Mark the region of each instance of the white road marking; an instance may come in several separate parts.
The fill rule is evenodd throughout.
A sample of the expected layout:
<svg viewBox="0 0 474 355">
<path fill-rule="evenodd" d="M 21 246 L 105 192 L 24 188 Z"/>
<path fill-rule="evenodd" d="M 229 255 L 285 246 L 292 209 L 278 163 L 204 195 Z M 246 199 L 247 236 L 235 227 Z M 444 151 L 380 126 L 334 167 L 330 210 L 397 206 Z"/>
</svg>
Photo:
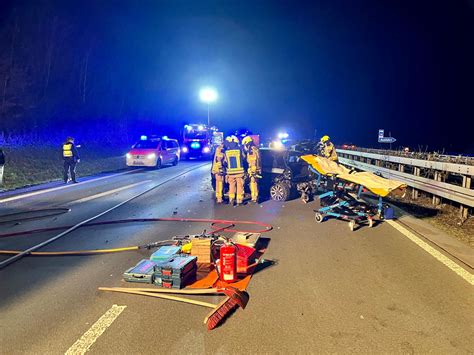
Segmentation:
<svg viewBox="0 0 474 355">
<path fill-rule="evenodd" d="M 430 254 L 435 258 L 453 271 L 469 283 L 469 284 L 474 285 L 474 275 L 466 270 L 431 246 L 427 243 L 422 240 L 417 236 L 406 228 L 394 221 L 390 220 L 384 220 L 389 224 L 396 229 L 405 236 L 424 250 Z"/>
<path fill-rule="evenodd" d="M 66 351 L 65 355 L 72 355 L 85 354 L 90 348 L 97 340 L 118 317 L 123 311 L 127 306 L 123 306 L 113 305 L 107 312 L 98 319 L 96 323 L 91 326 L 92 327 Z"/>
<path fill-rule="evenodd" d="M 60 190 L 74 186 L 82 185 L 91 182 L 95 182 L 104 179 L 106 179 L 123 175 L 142 170 L 144 169 L 137 169 L 129 171 L 105 176 L 80 182 L 79 184 L 72 184 L 64 185 L 57 187 L 41 190 L 35 191 L 28 193 L 14 196 L 2 199 L 0 199 L 0 203 L 8 202 L 34 196 L 41 194 Z"/>
<path fill-rule="evenodd" d="M 99 198 L 113 194 L 133 187 L 147 183 L 153 181 L 151 180 L 147 180 L 140 182 L 115 189 L 107 191 L 97 194 L 80 199 L 67 203 L 67 205 L 71 205 L 85 202 Z"/>
</svg>

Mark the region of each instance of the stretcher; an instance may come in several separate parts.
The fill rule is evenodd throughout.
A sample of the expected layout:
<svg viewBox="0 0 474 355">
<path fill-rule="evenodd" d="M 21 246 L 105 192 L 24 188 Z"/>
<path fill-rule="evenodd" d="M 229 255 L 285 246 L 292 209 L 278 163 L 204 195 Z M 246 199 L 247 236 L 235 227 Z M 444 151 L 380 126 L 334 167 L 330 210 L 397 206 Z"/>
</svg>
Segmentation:
<svg viewBox="0 0 474 355">
<path fill-rule="evenodd" d="M 357 224 L 366 222 L 370 228 L 373 226 L 376 217 L 384 219 L 384 212 L 383 197 L 390 195 L 404 195 L 406 188 L 406 184 L 397 181 L 386 179 L 369 172 L 357 172 L 335 162 L 323 157 L 312 155 L 305 155 L 300 158 L 307 162 L 311 171 L 315 174 L 316 183 L 315 184 L 317 191 L 321 188 L 325 191 L 317 196 L 322 206 L 315 210 L 315 220 L 319 223 L 323 222 L 327 216 L 331 216 L 340 219 L 348 221 L 350 229 L 354 230 Z M 366 191 L 369 191 L 378 197 L 378 202 L 377 206 L 370 205 L 366 202 L 361 200 L 361 194 Z"/>
</svg>

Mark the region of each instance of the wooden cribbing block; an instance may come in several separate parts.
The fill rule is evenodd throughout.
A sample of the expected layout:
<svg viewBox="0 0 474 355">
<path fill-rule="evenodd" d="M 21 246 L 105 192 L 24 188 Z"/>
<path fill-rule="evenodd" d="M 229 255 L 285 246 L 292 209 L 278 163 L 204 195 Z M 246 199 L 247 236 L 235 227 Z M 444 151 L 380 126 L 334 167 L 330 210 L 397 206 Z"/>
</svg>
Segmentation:
<svg viewBox="0 0 474 355">
<path fill-rule="evenodd" d="M 196 237 L 196 238 L 191 239 L 192 246 L 191 251 L 191 255 L 196 256 L 199 263 L 210 263 L 211 261 L 211 238 L 200 238 Z"/>
</svg>

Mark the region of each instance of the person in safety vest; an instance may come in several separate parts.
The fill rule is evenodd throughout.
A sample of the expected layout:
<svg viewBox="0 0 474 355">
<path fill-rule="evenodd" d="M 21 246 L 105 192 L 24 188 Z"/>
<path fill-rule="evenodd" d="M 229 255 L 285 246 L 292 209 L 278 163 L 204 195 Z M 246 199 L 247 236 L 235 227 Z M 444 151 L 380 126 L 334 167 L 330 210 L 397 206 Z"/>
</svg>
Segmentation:
<svg viewBox="0 0 474 355">
<path fill-rule="evenodd" d="M 324 135 L 320 140 L 322 148 L 321 147 L 321 152 L 324 157 L 332 161 L 338 162 L 338 158 L 337 153 L 335 147 L 331 141 L 330 142 L 330 137 L 326 135 Z"/>
<path fill-rule="evenodd" d="M 258 148 L 254 143 L 250 136 L 243 137 L 242 143 L 244 148 L 245 156 L 248 168 L 247 167 L 247 172 L 250 178 L 250 183 L 251 199 L 253 203 L 258 203 L 258 197 L 259 193 L 258 188 L 258 180 L 261 176 L 261 165 L 260 152 Z"/>
<path fill-rule="evenodd" d="M 225 157 L 225 161 L 226 179 L 229 185 L 229 204 L 233 205 L 236 200 L 237 206 L 242 204 L 244 196 L 244 178 L 245 172 L 243 164 L 243 158 L 237 137 L 233 136 L 227 136 L 225 144 L 225 149 L 224 153 Z"/>
<path fill-rule="evenodd" d="M 224 144 L 219 144 L 216 149 L 213 160 L 212 165 L 211 171 L 215 178 L 216 185 L 215 188 L 215 192 L 216 202 L 219 204 L 223 203 L 223 191 L 225 176 L 225 166 L 224 168 L 225 163 Z"/>
<path fill-rule="evenodd" d="M 74 138 L 68 136 L 66 140 L 63 144 L 62 149 L 62 155 L 64 163 L 64 181 L 66 184 L 69 180 L 69 176 L 73 183 L 77 183 L 76 179 L 76 175 L 75 171 L 77 163 L 81 161 L 80 160 L 77 148 L 74 143 Z"/>
</svg>

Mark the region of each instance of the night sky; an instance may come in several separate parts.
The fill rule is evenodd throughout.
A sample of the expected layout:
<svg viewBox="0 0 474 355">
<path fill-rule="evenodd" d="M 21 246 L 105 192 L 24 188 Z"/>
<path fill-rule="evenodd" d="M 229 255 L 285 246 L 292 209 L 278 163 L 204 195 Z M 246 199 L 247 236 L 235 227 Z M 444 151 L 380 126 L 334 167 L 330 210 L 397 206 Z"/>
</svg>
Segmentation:
<svg viewBox="0 0 474 355">
<path fill-rule="evenodd" d="M 44 1 L 64 22 L 83 29 L 84 35 L 94 43 L 90 64 L 95 76 L 108 75 L 115 77 L 114 85 L 123 86 L 131 123 L 137 113 L 168 127 L 178 127 L 184 123 L 206 119 L 206 106 L 197 99 L 201 85 L 212 85 L 218 89 L 220 98 L 211 108 L 211 120 L 225 131 L 245 126 L 255 132 L 270 136 L 283 129 L 298 137 L 329 134 L 335 142 L 377 147 L 377 130 L 381 127 L 398 139 L 397 144 L 414 148 L 443 149 L 453 152 L 474 153 L 474 137 L 468 129 L 474 118 L 474 1 L 310 1 L 123 1 L 81 1 L 69 6 L 65 1 Z M 3 5 L 2 23 L 6 23 L 13 11 L 28 12 L 32 7 L 29 2 L 11 2 Z M 96 124 L 92 114 L 86 124 Z M 58 100 L 56 106 L 64 105 L 64 101 Z"/>
</svg>

